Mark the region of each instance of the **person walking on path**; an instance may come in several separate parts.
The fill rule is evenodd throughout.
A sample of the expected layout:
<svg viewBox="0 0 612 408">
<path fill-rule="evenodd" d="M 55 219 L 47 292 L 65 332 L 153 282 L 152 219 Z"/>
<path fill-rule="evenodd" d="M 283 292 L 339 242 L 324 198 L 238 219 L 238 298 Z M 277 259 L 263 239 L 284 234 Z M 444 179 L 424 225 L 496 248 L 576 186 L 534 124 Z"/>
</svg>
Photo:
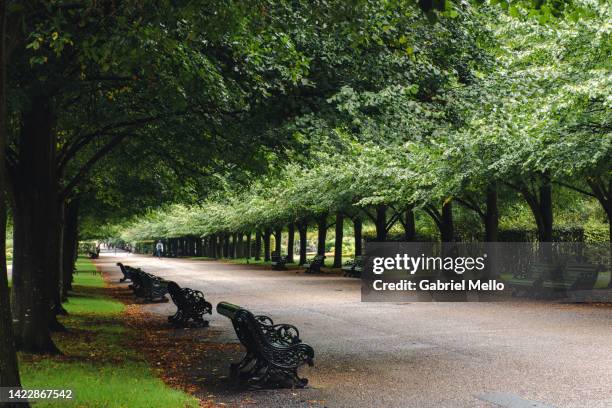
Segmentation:
<svg viewBox="0 0 612 408">
<path fill-rule="evenodd" d="M 161 241 L 157 241 L 159 242 L 156 245 L 156 256 L 161 259 L 163 252 L 163 244 Z"/>
</svg>

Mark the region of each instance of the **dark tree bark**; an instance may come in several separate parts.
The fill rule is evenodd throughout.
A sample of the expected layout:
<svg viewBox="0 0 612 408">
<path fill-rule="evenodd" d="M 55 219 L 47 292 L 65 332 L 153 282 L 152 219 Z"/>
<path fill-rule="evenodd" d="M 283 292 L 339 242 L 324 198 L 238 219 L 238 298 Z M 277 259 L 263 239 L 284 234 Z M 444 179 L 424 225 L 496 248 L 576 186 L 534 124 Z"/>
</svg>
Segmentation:
<svg viewBox="0 0 612 408">
<path fill-rule="evenodd" d="M 540 202 L 540 210 L 542 218 L 542 226 L 541 231 L 539 231 L 541 242 L 553 242 L 553 220 L 552 197 L 552 186 L 549 180 L 547 178 L 539 188 Z"/>
<path fill-rule="evenodd" d="M 246 235 L 245 257 L 247 260 L 248 261 L 251 257 L 252 256 L 251 251 L 251 233 L 249 230 Z"/>
<path fill-rule="evenodd" d="M 255 235 L 255 252 L 254 259 L 257 261 L 261 259 L 261 252 L 262 246 L 261 237 L 261 233 L 259 229 L 257 229 Z"/>
<path fill-rule="evenodd" d="M 211 252 L 210 256 L 216 259 L 217 258 L 219 257 L 218 248 L 218 236 L 215 234 L 211 236 L 211 240 L 210 245 Z"/>
<path fill-rule="evenodd" d="M 195 256 L 200 257 L 204 256 L 203 255 L 203 247 L 204 249 L 203 239 L 201 238 L 197 238 L 196 241 L 195 252 Z"/>
<path fill-rule="evenodd" d="M 339 211 L 336 215 L 335 230 L 335 236 L 334 255 L 333 268 L 340 268 L 342 265 L 342 247 L 343 239 L 344 219 L 344 215 Z"/>
<path fill-rule="evenodd" d="M 405 233 L 405 238 L 406 242 L 411 242 L 416 240 L 416 227 L 415 220 L 414 211 L 412 207 L 408 207 L 405 211 L 404 229 Z"/>
<path fill-rule="evenodd" d="M 384 205 L 378 205 L 376 208 L 376 216 L 375 220 L 376 234 L 376 239 L 378 242 L 382 242 L 386 241 L 387 235 L 387 220 L 386 215 L 387 207 Z"/>
<path fill-rule="evenodd" d="M 486 209 L 484 222 L 485 226 L 485 242 L 498 242 L 499 219 L 498 202 L 498 197 L 497 190 L 494 185 L 490 185 L 487 189 L 486 202 Z"/>
<path fill-rule="evenodd" d="M 244 247 L 244 242 L 243 237 L 244 239 L 244 235 L 243 233 L 239 233 L 238 236 L 238 246 L 236 255 L 238 258 L 242 258 L 245 257 L 244 252 L 245 254 Z"/>
<path fill-rule="evenodd" d="M 518 185 L 514 185 L 510 183 L 506 183 L 507 185 L 521 193 L 528 205 L 534 217 L 536 223 L 538 234 L 538 240 L 541 242 L 552 242 L 553 219 L 552 202 L 552 186 L 549 178 L 547 174 L 543 174 L 540 182 L 537 187 L 531 186 L 527 184 Z"/>
<path fill-rule="evenodd" d="M 295 232 L 295 228 L 294 223 L 289 223 L 288 228 L 288 235 L 287 256 L 287 262 L 289 263 L 293 263 L 294 261 L 294 246 Z"/>
<path fill-rule="evenodd" d="M 357 216 L 353 220 L 354 229 L 355 251 L 355 256 L 362 256 L 363 253 L 362 248 L 362 222 L 363 222 L 361 218 Z"/>
<path fill-rule="evenodd" d="M 59 267 L 59 260 L 56 255 L 49 255 L 53 251 L 58 251 L 57 235 L 53 234 L 58 226 L 53 223 L 58 222 L 57 195 L 57 186 L 54 179 L 55 171 L 55 153 L 57 144 L 53 132 L 53 118 L 47 97 L 41 95 L 32 99 L 32 105 L 22 118 L 22 128 L 19 144 L 19 159 L 12 178 L 12 185 L 14 205 L 14 256 L 13 265 L 12 310 L 16 328 L 15 335 L 17 344 L 20 349 L 31 352 L 58 352 L 51 338 L 49 327 L 51 312 L 50 288 L 57 283 L 57 271 Z"/>
<path fill-rule="evenodd" d="M 0 387 L 17 387 L 21 386 L 13 333 L 13 328 L 9 296 L 7 277 L 5 247 L 6 243 L 4 237 L 6 229 L 6 203 L 4 182 L 0 179 L 0 234 L 2 234 L 2 239 L 0 239 Z M 4 167 L 4 157 L 0 158 L 0 165 Z M 0 142 L 0 148 L 3 148 L 3 142 Z M 0 138 L 5 138 L 3 133 Z"/>
<path fill-rule="evenodd" d="M 298 223 L 297 224 L 299 235 L 299 265 L 305 264 L 307 260 L 307 232 L 308 226 L 307 222 L 303 221 Z"/>
<path fill-rule="evenodd" d="M 63 240 L 62 263 L 62 300 L 66 299 L 68 291 L 72 289 L 72 284 L 74 268 L 77 254 L 78 238 L 78 203 L 75 199 L 66 204 L 64 214 L 64 227 Z"/>
<path fill-rule="evenodd" d="M 276 256 L 281 256 L 282 252 L 282 229 L 280 228 L 276 228 L 274 233 L 275 243 L 275 248 L 274 252 L 278 255 Z"/>
<path fill-rule="evenodd" d="M 268 262 L 269 261 L 271 260 L 271 229 L 269 228 L 265 228 L 263 236 L 264 246 L 264 261 Z"/>
<path fill-rule="evenodd" d="M 226 258 L 230 258 L 230 234 L 223 234 L 224 243 L 223 248 L 223 256 Z"/>
<path fill-rule="evenodd" d="M 238 234 L 236 233 L 234 233 L 232 239 L 232 258 L 236 259 L 237 257 L 238 259 Z"/>
<path fill-rule="evenodd" d="M 21 386 L 13 332 L 13 328 L 9 296 L 6 265 L 5 239 L 6 227 L 7 205 L 5 178 L 5 157 L 4 153 L 7 139 L 6 82 L 6 73 L 8 57 L 6 52 L 7 42 L 7 27 L 6 2 L 2 1 L 0 5 L 0 153 L 0 252 L 0 387 L 17 387 Z M 5 404 L 9 406 L 29 406 L 26 404 Z"/>
<path fill-rule="evenodd" d="M 452 206 L 452 201 L 448 200 L 442 204 L 442 210 L 438 211 L 433 205 L 429 205 L 424 208 L 426 212 L 433 220 L 438 228 L 440 232 L 441 242 L 450 242 L 454 241 L 454 230 Z"/>
<path fill-rule="evenodd" d="M 317 224 L 318 224 L 318 236 L 317 251 L 317 255 L 325 256 L 325 251 L 327 231 L 328 226 L 327 223 L 327 214 L 323 214 L 319 216 Z"/>
<path fill-rule="evenodd" d="M 448 201 L 442 205 L 441 224 L 441 238 L 442 242 L 452 242 L 455 240 L 454 227 L 453 214 L 452 205 L 452 201 Z"/>
</svg>

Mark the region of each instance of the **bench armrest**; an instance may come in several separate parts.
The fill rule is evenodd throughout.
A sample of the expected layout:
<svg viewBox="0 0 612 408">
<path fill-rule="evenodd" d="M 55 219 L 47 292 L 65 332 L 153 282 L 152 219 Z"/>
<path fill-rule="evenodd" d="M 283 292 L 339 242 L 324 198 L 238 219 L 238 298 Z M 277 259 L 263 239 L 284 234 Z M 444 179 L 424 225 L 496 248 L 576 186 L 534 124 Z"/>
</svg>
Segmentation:
<svg viewBox="0 0 612 408">
<path fill-rule="evenodd" d="M 299 330 L 295 326 L 288 324 L 276 324 L 276 325 L 265 327 L 264 330 L 267 337 L 270 342 L 285 345 L 292 345 L 301 343 L 299 336 Z"/>
</svg>

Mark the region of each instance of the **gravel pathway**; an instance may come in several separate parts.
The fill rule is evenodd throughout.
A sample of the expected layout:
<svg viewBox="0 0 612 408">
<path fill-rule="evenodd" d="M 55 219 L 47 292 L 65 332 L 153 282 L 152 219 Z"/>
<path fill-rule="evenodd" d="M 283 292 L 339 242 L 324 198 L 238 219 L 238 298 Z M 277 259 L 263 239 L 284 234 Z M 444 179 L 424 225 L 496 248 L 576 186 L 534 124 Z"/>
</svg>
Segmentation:
<svg viewBox="0 0 612 408">
<path fill-rule="evenodd" d="M 506 303 L 360 303 L 360 280 L 334 276 L 311 276 L 293 271 L 282 272 L 220 262 L 179 259 L 160 259 L 134 255 L 103 253 L 97 264 L 117 279 L 120 275 L 115 263 L 120 261 L 191 288 L 202 290 L 210 302 L 228 301 L 245 307 L 257 314 L 268 314 L 274 321 L 294 324 L 300 329 L 301 337 L 315 349 L 315 368 L 302 368 L 300 373 L 311 381 L 307 390 L 263 391 L 247 395 L 265 407 L 314 406 L 339 407 L 526 407 L 612 408 L 612 308 L 607 306 L 548 304 L 534 302 Z M 215 312 L 211 318 L 211 328 L 219 332 L 216 342 L 235 342 L 236 338 L 229 320 Z M 164 315 L 174 314 L 174 305 L 170 302 L 145 306 L 147 311 Z M 246 397 L 229 392 L 218 397 L 229 405 Z"/>
</svg>

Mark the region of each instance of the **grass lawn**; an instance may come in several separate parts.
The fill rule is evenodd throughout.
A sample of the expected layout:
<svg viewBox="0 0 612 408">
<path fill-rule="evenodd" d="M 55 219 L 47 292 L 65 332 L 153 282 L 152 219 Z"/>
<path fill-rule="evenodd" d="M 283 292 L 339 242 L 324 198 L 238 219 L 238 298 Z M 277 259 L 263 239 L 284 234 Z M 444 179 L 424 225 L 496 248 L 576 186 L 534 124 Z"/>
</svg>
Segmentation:
<svg viewBox="0 0 612 408">
<path fill-rule="evenodd" d="M 124 309 L 123 304 L 104 295 L 102 288 L 104 283 L 100 275 L 94 275 L 90 273 L 95 268 L 87 258 L 80 258 L 77 264 L 79 274 L 75 275 L 74 294 L 64 306 L 70 314 L 60 319 L 68 329 L 68 333 L 54 333 L 54 340 L 64 355 L 55 357 L 20 354 L 23 387 L 37 389 L 72 389 L 75 397 L 69 404 L 64 401 L 35 403 L 37 407 L 69 406 L 88 407 L 140 407 L 144 408 L 163 407 L 199 407 L 199 401 L 182 391 L 171 389 L 155 376 L 149 365 L 139 353 L 129 345 L 134 338 L 134 334 L 124 323 L 120 317 Z"/>
</svg>

